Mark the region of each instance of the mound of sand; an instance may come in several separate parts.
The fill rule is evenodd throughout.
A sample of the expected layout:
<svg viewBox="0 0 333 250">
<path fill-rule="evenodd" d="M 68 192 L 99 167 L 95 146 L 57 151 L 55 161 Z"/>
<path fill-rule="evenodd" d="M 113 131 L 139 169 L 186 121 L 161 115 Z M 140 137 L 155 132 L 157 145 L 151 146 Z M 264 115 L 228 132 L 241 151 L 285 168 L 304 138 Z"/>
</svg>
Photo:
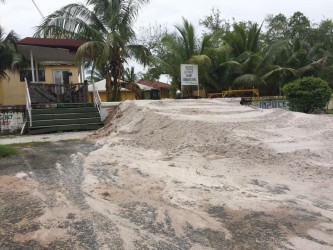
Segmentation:
<svg viewBox="0 0 333 250">
<path fill-rule="evenodd" d="M 88 202 L 91 207 L 111 220 L 116 221 L 125 240 L 125 246 L 129 248 L 156 246 L 157 242 L 168 242 L 174 247 L 183 248 L 185 243 L 180 241 L 176 244 L 174 237 L 185 239 L 187 244 L 193 248 L 249 248 L 276 247 L 298 249 L 313 249 L 333 247 L 333 117 L 325 115 L 309 115 L 277 109 L 271 110 L 263 110 L 239 105 L 239 101 L 215 99 L 206 100 L 173 100 L 125 102 L 118 108 L 106 127 L 96 132 L 93 138 L 101 146 L 86 158 L 84 189 L 89 195 Z M 155 228 L 161 228 L 167 232 L 173 231 L 173 239 Z M 139 218 L 133 221 L 131 216 L 135 215 Z M 145 241 L 145 245 L 138 244 Z"/>
</svg>

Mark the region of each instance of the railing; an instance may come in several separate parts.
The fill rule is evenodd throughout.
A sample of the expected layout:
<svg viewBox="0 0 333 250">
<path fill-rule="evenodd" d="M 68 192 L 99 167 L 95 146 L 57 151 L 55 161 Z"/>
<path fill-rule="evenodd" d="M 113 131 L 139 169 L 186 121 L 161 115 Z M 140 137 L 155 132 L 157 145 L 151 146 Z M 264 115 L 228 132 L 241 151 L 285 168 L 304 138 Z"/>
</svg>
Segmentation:
<svg viewBox="0 0 333 250">
<path fill-rule="evenodd" d="M 69 84 L 56 84 L 34 83 L 27 83 L 31 99 L 31 104 L 39 103 L 37 104 L 44 103 L 88 103 L 88 90 L 87 83 Z"/>
<path fill-rule="evenodd" d="M 244 93 L 252 93 L 252 94 L 257 96 L 258 98 L 259 96 L 259 90 L 257 89 L 242 89 L 238 90 L 230 90 L 222 91 L 222 98 L 226 97 L 228 95 L 233 95 L 240 96 Z"/>
<path fill-rule="evenodd" d="M 93 99 L 95 107 L 97 107 L 100 114 L 101 114 L 101 102 L 102 104 L 101 100 L 98 90 L 96 87 L 94 81 L 93 83 Z"/>
<path fill-rule="evenodd" d="M 26 110 L 28 111 L 30 126 L 32 126 L 32 113 L 31 100 L 28 84 L 27 80 L 25 77 L 26 93 Z"/>
</svg>

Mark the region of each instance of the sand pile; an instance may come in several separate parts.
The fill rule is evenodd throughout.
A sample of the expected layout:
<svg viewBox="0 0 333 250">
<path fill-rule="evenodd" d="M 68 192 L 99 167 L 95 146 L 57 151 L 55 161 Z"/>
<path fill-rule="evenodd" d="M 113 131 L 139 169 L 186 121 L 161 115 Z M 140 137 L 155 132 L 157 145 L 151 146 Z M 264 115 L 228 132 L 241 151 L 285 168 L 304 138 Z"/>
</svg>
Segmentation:
<svg viewBox="0 0 333 250">
<path fill-rule="evenodd" d="M 122 233 L 132 235 L 125 241 L 127 248 L 138 247 L 138 242 L 145 242 L 146 246 L 155 246 L 156 241 L 172 242 L 169 236 L 149 230 L 147 226 L 158 225 L 168 231 L 172 230 L 180 238 L 185 239 L 191 247 L 235 248 L 270 246 L 301 249 L 305 246 L 312 248 L 325 247 L 333 247 L 333 180 L 333 120 L 331 116 L 321 115 L 309 115 L 281 110 L 263 110 L 239 105 L 239 101 L 225 101 L 217 99 L 207 100 L 173 100 L 125 102 L 119 108 L 113 118 L 105 128 L 97 132 L 93 137 L 101 147 L 86 157 L 84 189 L 89 195 L 88 201 L 91 207 L 117 223 Z M 223 240 L 218 242 L 210 241 L 206 234 L 208 229 Z M 134 222 L 128 219 L 130 214 L 135 214 L 142 219 Z M 185 248 L 181 241 L 172 247 Z M 195 231 L 201 240 L 191 239 Z"/>
<path fill-rule="evenodd" d="M 273 110 L 264 110 L 241 106 L 236 102 L 210 101 L 200 100 L 198 101 L 167 101 L 134 103 L 130 102 L 123 104 L 117 112 L 116 116 L 104 130 L 100 130 L 96 135 L 100 138 L 105 138 L 105 142 L 112 140 L 115 136 L 130 139 L 127 144 L 131 146 L 162 150 L 165 154 L 187 151 L 197 152 L 204 155 L 215 154 L 226 157 L 233 157 L 257 160 L 270 160 L 269 164 L 275 164 L 277 160 L 284 160 L 288 162 L 310 161 L 315 163 L 320 156 L 320 166 L 325 161 L 330 168 L 333 163 L 331 156 L 332 151 L 330 148 L 333 141 L 333 130 L 332 117 L 324 115 L 309 115 L 277 109 Z"/>
</svg>

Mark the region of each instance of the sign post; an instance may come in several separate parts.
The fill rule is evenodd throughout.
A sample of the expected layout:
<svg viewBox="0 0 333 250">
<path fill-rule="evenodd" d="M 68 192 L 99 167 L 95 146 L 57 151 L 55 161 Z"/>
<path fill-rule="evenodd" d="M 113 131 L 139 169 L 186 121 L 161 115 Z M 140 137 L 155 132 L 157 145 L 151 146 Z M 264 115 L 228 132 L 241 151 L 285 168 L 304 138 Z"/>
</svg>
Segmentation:
<svg viewBox="0 0 333 250">
<path fill-rule="evenodd" d="M 183 86 L 190 86 L 197 85 L 198 87 L 198 97 L 199 95 L 199 88 L 198 69 L 198 65 L 192 64 L 181 64 L 181 80 L 182 96 L 183 94 Z"/>
</svg>

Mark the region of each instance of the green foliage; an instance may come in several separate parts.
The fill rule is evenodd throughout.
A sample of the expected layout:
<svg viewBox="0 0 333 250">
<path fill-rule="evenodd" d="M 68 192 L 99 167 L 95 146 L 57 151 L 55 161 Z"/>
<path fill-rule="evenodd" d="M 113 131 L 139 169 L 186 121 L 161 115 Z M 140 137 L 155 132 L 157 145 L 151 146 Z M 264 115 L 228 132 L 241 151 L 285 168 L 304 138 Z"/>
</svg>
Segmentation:
<svg viewBox="0 0 333 250">
<path fill-rule="evenodd" d="M 35 36 L 40 37 L 65 38 L 74 39 L 82 39 L 87 41 L 78 49 L 77 58 L 79 61 L 87 57 L 91 58 L 93 62 L 92 67 L 92 71 L 98 69 L 106 80 L 106 88 L 108 100 L 116 101 L 120 100 L 120 81 L 123 77 L 124 69 L 124 62 L 129 58 L 134 58 L 144 65 L 147 64 L 150 53 L 148 49 L 141 45 L 135 43 L 136 36 L 133 28 L 135 20 L 141 7 L 147 4 L 150 0 L 115 0 L 111 1 L 97 0 L 86 0 L 86 4 L 80 3 L 75 3 L 69 4 L 47 16 L 41 25 L 37 27 Z"/>
<path fill-rule="evenodd" d="M 290 110 L 302 112 L 307 113 L 313 112 L 314 110 L 323 108 L 327 104 L 331 97 L 332 91 L 327 82 L 319 78 L 313 77 L 305 77 L 297 80 L 293 82 L 286 84 L 282 89 L 282 91 L 285 95 L 289 103 Z"/>
<path fill-rule="evenodd" d="M 230 31 L 231 26 L 229 22 L 222 18 L 221 12 L 219 9 L 213 8 L 210 15 L 206 16 L 202 19 L 200 19 L 199 24 L 210 31 L 210 32 L 214 32 L 218 31 L 223 33 Z"/>
<path fill-rule="evenodd" d="M 8 156 L 15 155 L 19 154 L 19 151 L 15 148 L 12 146 L 4 145 L 0 145 L 0 158 L 3 158 Z"/>
<path fill-rule="evenodd" d="M 19 68 L 23 62 L 23 57 L 18 53 L 16 45 L 18 38 L 14 31 L 12 31 L 7 34 L 6 35 L 4 30 L 0 25 L 0 79 L 2 78 L 6 78 L 8 77 L 5 71 L 7 69 L 11 70 L 15 70 Z"/>
<path fill-rule="evenodd" d="M 125 72 L 124 73 L 124 80 L 127 82 L 134 83 L 138 81 L 139 79 L 139 74 L 135 73 L 135 70 L 133 66 L 130 68 L 126 68 Z"/>
</svg>

